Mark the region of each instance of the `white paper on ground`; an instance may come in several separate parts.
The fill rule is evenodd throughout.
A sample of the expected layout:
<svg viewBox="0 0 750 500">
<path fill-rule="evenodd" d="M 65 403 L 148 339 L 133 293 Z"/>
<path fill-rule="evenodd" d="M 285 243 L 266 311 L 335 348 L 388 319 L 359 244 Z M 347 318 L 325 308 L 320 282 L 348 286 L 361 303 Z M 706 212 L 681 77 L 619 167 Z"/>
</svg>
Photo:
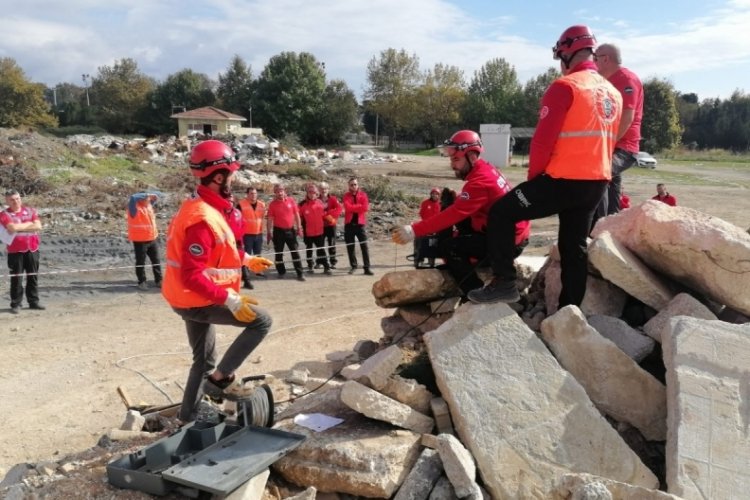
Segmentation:
<svg viewBox="0 0 750 500">
<path fill-rule="evenodd" d="M 319 413 L 309 414 L 300 413 L 294 417 L 294 423 L 317 432 L 320 432 L 335 426 L 343 422 L 345 420 L 335 417 L 334 417 Z"/>
</svg>

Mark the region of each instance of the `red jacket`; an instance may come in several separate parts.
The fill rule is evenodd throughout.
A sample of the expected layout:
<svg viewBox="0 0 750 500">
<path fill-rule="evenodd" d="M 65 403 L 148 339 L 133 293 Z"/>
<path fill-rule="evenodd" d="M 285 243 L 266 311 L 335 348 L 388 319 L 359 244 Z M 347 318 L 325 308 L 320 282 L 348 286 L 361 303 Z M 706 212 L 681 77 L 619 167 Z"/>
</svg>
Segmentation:
<svg viewBox="0 0 750 500">
<path fill-rule="evenodd" d="M 666 195 L 662 197 L 657 194 L 657 195 L 652 198 L 653 200 L 657 200 L 671 206 L 675 206 L 677 205 L 675 197 L 667 193 Z"/>
<path fill-rule="evenodd" d="M 421 220 L 426 220 L 432 217 L 437 214 L 441 211 L 441 205 L 439 200 L 433 201 L 432 198 L 428 198 L 423 200 L 420 206 L 419 215 Z"/>
<path fill-rule="evenodd" d="M 285 229 L 285 230 L 292 229 L 295 225 L 297 221 L 295 216 L 298 212 L 297 202 L 288 195 L 285 199 L 281 200 L 275 198 L 267 205 L 266 218 L 273 223 L 268 225 L 267 232 L 271 233 L 274 228 Z"/>
<path fill-rule="evenodd" d="M 324 206 L 324 218 L 327 216 L 331 216 L 334 220 L 334 224 L 330 224 L 327 222 L 325 222 L 325 226 L 335 226 L 337 220 L 341 214 L 343 207 L 335 195 L 329 194 L 326 199 L 320 198 L 320 199 Z"/>
<path fill-rule="evenodd" d="M 447 208 L 429 219 L 417 222 L 412 225 L 416 237 L 420 237 L 446 229 L 469 217 L 471 218 L 471 225 L 473 230 L 480 233 L 486 230 L 488 212 L 494 202 L 510 191 L 511 186 L 505 178 L 493 165 L 482 159 L 478 159 L 466 178 L 466 182 L 457 196 L 455 202 Z M 521 221 L 516 224 L 516 245 L 527 239 L 530 231 L 530 225 L 528 221 Z"/>
<path fill-rule="evenodd" d="M 359 190 L 353 195 L 349 190 L 343 195 L 344 219 L 345 224 L 351 223 L 355 214 L 357 214 L 357 223 L 361 225 L 366 225 L 366 215 L 369 210 L 369 201 L 365 191 Z"/>
<path fill-rule="evenodd" d="M 324 220 L 323 220 L 325 209 L 322 201 L 318 199 L 312 199 L 306 198 L 300 203 L 299 208 L 300 215 L 303 225 L 305 237 L 314 237 L 321 236 L 324 231 Z"/>
<path fill-rule="evenodd" d="M 35 252 L 39 250 L 40 240 L 39 232 L 17 232 L 11 244 L 7 246 L 7 253 L 16 253 Z M 37 221 L 39 219 L 36 209 L 22 205 L 20 211 L 15 213 L 11 212 L 9 207 L 0 212 L 0 224 L 4 227 L 11 223 L 17 224 Z"/>
</svg>

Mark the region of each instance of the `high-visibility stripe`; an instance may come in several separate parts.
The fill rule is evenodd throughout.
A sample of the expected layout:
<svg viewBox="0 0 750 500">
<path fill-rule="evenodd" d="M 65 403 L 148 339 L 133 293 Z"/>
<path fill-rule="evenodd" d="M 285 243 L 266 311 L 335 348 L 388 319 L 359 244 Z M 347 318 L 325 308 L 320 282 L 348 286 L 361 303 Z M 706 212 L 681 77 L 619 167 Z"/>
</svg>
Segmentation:
<svg viewBox="0 0 750 500">
<path fill-rule="evenodd" d="M 559 135 L 560 138 L 571 137 L 604 137 L 613 138 L 614 134 L 608 131 L 596 130 L 598 131 L 581 131 L 561 132 Z"/>
</svg>

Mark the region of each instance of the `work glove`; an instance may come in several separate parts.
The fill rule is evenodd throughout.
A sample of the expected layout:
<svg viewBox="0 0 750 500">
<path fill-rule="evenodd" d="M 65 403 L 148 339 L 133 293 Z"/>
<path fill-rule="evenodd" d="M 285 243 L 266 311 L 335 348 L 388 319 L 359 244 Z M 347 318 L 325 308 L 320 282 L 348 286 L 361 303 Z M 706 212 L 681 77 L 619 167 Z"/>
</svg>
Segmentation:
<svg viewBox="0 0 750 500">
<path fill-rule="evenodd" d="M 397 244 L 404 245 L 414 240 L 415 236 L 414 231 L 411 225 L 406 225 L 396 228 L 392 233 L 392 241 Z"/>
<path fill-rule="evenodd" d="M 243 264 L 250 269 L 253 273 L 258 274 L 263 272 L 272 266 L 273 262 L 268 259 L 262 257 L 252 256 L 246 256 L 243 263 Z"/>
<path fill-rule="evenodd" d="M 329 225 L 335 225 L 336 221 L 336 220 L 333 216 L 329 215 L 326 215 L 324 218 L 325 222 Z"/>
<path fill-rule="evenodd" d="M 224 304 L 232 313 L 236 320 L 245 323 L 250 323 L 256 318 L 256 314 L 250 306 L 258 304 L 258 300 L 250 296 L 241 295 L 234 291 L 230 291 Z"/>
</svg>

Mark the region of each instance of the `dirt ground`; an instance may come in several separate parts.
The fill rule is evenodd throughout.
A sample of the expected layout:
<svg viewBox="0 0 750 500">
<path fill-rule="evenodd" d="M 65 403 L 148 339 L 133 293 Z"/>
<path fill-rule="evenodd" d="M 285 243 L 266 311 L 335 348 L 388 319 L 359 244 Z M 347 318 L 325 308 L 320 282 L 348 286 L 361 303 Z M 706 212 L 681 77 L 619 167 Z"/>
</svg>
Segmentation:
<svg viewBox="0 0 750 500">
<path fill-rule="evenodd" d="M 123 385 L 134 400 L 155 405 L 179 401 L 190 361 L 183 324 L 164 302 L 157 289 L 141 292 L 135 286 L 130 247 L 122 237 L 67 234 L 43 235 L 42 272 L 39 289 L 47 311 L 22 310 L 18 317 L 0 308 L 1 359 L 0 372 L 0 414 L 4 420 L 0 437 L 0 479 L 13 464 L 59 458 L 94 445 L 102 434 L 120 425 L 126 411 L 115 389 Z M 406 258 L 411 250 L 393 245 L 384 234 L 375 234 L 372 244 L 375 277 L 349 274 L 345 255 L 333 276 L 315 275 L 302 284 L 292 279 L 278 280 L 272 270 L 267 280 L 257 280 L 253 293 L 275 318 L 272 332 L 239 371 L 243 374 L 270 373 L 281 379 L 292 368 L 305 367 L 314 375 L 327 375 L 326 353 L 352 348 L 358 340 L 381 338 L 380 319 L 393 313 L 375 306 L 370 286 L 386 272 L 411 268 Z M 625 187 L 634 205 L 654 195 L 656 182 L 665 181 L 679 203 L 714 215 L 748 229 L 750 173 L 747 168 L 660 165 L 656 170 L 633 168 L 625 175 Z M 458 187 L 462 184 L 451 175 L 446 158 L 406 156 L 404 162 L 351 166 L 363 179 L 363 189 L 367 190 L 367 175 L 388 175 L 396 188 L 425 197 L 430 185 Z M 543 255 L 556 236 L 556 217 L 534 222 L 532 244 L 525 254 Z M 221 352 L 236 335 L 232 327 L 218 328 Z M 527 170 L 513 166 L 505 172 L 515 184 L 524 179 Z M 8 277 L 0 275 L 0 301 L 8 301 Z M 345 254 L 342 242 L 338 252 Z"/>
</svg>

